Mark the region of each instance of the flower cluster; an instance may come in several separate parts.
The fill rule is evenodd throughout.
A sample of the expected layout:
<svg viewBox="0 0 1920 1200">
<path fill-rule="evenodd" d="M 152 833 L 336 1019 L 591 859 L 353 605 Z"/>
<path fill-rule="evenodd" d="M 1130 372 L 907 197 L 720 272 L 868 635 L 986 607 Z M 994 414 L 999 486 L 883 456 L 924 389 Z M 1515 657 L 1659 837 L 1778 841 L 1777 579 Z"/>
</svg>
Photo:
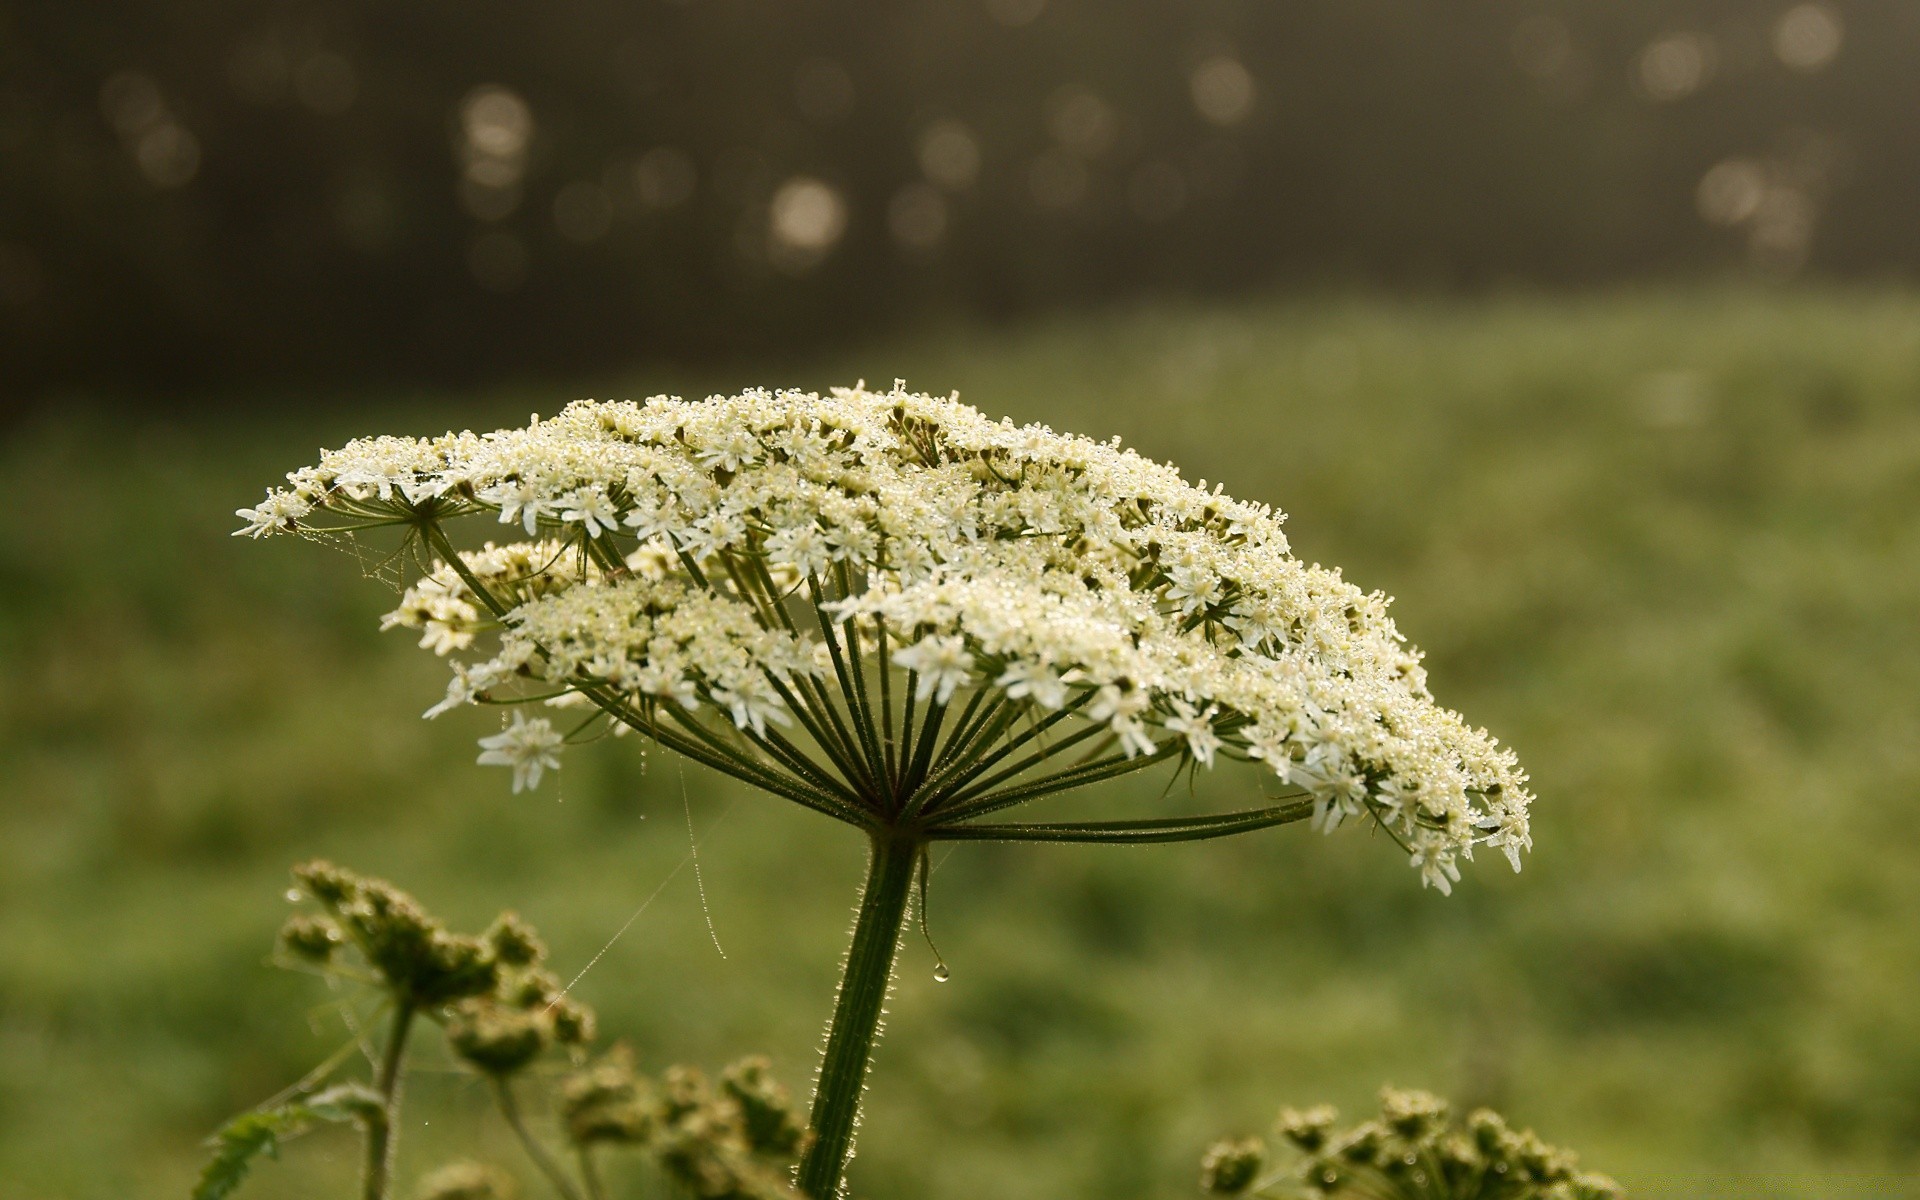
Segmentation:
<svg viewBox="0 0 1920 1200">
<path fill-rule="evenodd" d="M 1379 1116 L 1347 1130 L 1336 1130 L 1337 1111 L 1325 1105 L 1307 1111 L 1283 1110 L 1275 1132 L 1299 1154 L 1294 1165 L 1268 1174 L 1268 1150 L 1261 1139 L 1222 1140 L 1208 1151 L 1202 1163 L 1201 1186 L 1209 1195 L 1340 1200 L 1623 1200 L 1624 1192 L 1607 1176 L 1579 1170 L 1574 1154 L 1548 1145 L 1530 1131 L 1515 1131 L 1497 1113 L 1480 1108 L 1456 1128 L 1445 1101 L 1424 1092 L 1383 1088 Z"/>
<path fill-rule="evenodd" d="M 1036 725 L 1056 732 L 1041 744 L 1105 766 L 1047 776 L 1064 788 L 1161 759 L 1209 768 L 1222 758 L 1256 761 L 1302 799 L 1319 829 L 1370 816 L 1402 843 L 1427 882 L 1446 891 L 1476 844 L 1500 848 L 1517 868 L 1528 839 L 1526 780 L 1510 753 L 1430 697 L 1420 660 L 1387 615 L 1388 600 L 1290 556 L 1278 512 L 1195 484 L 1121 446 L 987 418 L 961 402 L 896 389 L 750 393 L 701 401 L 583 402 L 523 428 L 422 439 L 371 437 L 329 453 L 242 515 L 245 535 L 402 525 L 419 533 L 432 560 L 387 619 L 454 663 L 445 708 L 467 702 L 581 703 L 697 757 L 726 759 L 738 776 L 853 821 L 875 812 L 957 822 L 1053 789 L 1033 782 L 1047 756 L 1006 752 Z M 488 739 L 482 761 L 514 767 L 516 787 L 537 784 L 564 736 L 539 717 Z M 477 514 L 528 540 L 457 552 L 441 527 Z"/>
<path fill-rule="evenodd" d="M 596 1023 L 592 1010 L 574 1000 L 544 966 L 547 950 L 532 926 L 508 911 L 479 936 L 455 934 L 394 885 L 318 860 L 296 867 L 289 899 L 315 905 L 289 918 L 278 939 L 284 962 L 376 987 L 383 994 L 392 1023 L 374 1080 L 308 1091 L 338 1064 L 328 1064 L 293 1090 L 293 1101 L 243 1114 L 219 1133 L 195 1200 L 222 1200 L 238 1186 L 254 1160 L 319 1123 L 349 1122 L 361 1127 L 367 1142 L 364 1195 L 386 1197 L 401 1095 L 399 1084 L 411 1026 L 422 1021 L 441 1026 L 452 1055 L 488 1083 L 508 1127 L 560 1200 L 590 1200 L 605 1195 L 597 1160 L 602 1151 L 637 1150 L 687 1195 L 703 1200 L 799 1200 L 789 1181 L 792 1166 L 814 1139 L 765 1057 L 744 1058 L 721 1073 L 716 1085 L 694 1067 L 670 1066 L 656 1081 L 639 1074 L 624 1043 L 590 1061 Z M 515 1086 L 552 1079 L 533 1068 L 554 1047 L 566 1051 L 573 1070 L 560 1078 L 552 1107 L 577 1167 L 576 1180 L 522 1116 Z M 461 1161 L 429 1173 L 418 1184 L 421 1200 L 510 1200 L 516 1193 L 512 1178 L 491 1165 Z"/>
</svg>

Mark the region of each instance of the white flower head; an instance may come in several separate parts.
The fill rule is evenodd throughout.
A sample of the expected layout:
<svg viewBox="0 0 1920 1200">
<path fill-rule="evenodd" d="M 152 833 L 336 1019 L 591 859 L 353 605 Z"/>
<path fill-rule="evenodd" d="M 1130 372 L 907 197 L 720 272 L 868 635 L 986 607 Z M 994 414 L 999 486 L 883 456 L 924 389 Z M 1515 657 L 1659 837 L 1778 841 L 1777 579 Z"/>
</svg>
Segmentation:
<svg viewBox="0 0 1920 1200">
<path fill-rule="evenodd" d="M 1030 698 L 1046 710 L 1058 710 L 1065 704 L 1068 696 L 1067 684 L 1048 662 L 1015 660 L 1009 664 L 995 682 L 1012 699 Z"/>
<path fill-rule="evenodd" d="M 936 704 L 946 705 L 956 690 L 972 681 L 973 655 L 967 651 L 964 639 L 958 637 L 931 635 L 894 654 L 893 661 L 899 667 L 919 673 L 915 697 L 922 702 L 932 698 Z"/>
<path fill-rule="evenodd" d="M 598 537 L 617 528 L 620 519 L 617 510 L 603 488 L 596 485 L 578 489 L 563 500 L 560 515 L 563 521 L 581 524 L 588 537 Z"/>
<path fill-rule="evenodd" d="M 246 536 L 404 525 L 424 532 L 439 559 L 387 618 L 449 661 L 456 679 L 435 713 L 485 693 L 504 702 L 555 697 L 817 810 L 862 824 L 912 811 L 935 828 L 1085 780 L 1124 775 L 1177 748 L 1198 767 L 1254 758 L 1295 790 L 1286 809 L 1329 831 L 1358 818 L 1377 821 L 1414 852 L 1428 886 L 1449 887 L 1474 845 L 1493 845 L 1515 862 L 1529 846 L 1526 779 L 1513 755 L 1432 698 L 1420 660 L 1387 613 L 1389 599 L 1291 556 L 1279 513 L 1187 479 L 1119 445 L 991 419 L 953 398 L 920 394 L 893 390 L 751 391 L 699 400 L 584 401 L 519 428 L 427 438 L 372 437 L 328 453 L 241 515 Z M 487 761 L 516 766 L 516 784 L 530 787 L 560 741 L 543 722 L 517 722 L 487 744 Z M 449 532 L 464 516 L 488 519 L 528 540 L 458 551 Z M 999 755 L 992 770 L 969 771 L 968 755 Z"/>
<path fill-rule="evenodd" d="M 512 723 L 498 734 L 478 740 L 483 751 L 476 760 L 479 765 L 507 766 L 513 770 L 513 792 L 517 793 L 537 787 L 544 770 L 560 768 L 559 752 L 564 740 L 545 718 L 527 719 L 522 712 L 515 710 Z"/>
<path fill-rule="evenodd" d="M 261 504 L 255 507 L 236 510 L 236 514 L 248 523 L 232 535 L 256 538 L 294 528 L 299 520 L 310 512 L 313 506 L 306 498 L 293 491 L 281 490 L 269 490 Z"/>
<path fill-rule="evenodd" d="M 1188 744 L 1188 751 L 1201 765 L 1211 767 L 1216 753 L 1222 743 L 1212 724 L 1212 719 L 1218 712 L 1218 706 L 1210 706 L 1203 712 L 1198 712 L 1184 699 L 1176 698 L 1171 701 L 1176 715 L 1164 720 L 1164 728 L 1169 732 L 1185 738 Z"/>
</svg>

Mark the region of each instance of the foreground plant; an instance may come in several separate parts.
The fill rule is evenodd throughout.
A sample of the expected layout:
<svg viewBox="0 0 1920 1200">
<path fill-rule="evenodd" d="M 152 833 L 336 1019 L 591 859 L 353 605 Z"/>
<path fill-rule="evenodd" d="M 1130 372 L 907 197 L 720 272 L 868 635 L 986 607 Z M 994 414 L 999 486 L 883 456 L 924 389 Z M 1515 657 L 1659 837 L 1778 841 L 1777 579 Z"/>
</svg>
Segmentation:
<svg viewBox="0 0 1920 1200">
<path fill-rule="evenodd" d="M 812 1106 L 814 1141 L 797 1178 L 810 1197 L 840 1190 L 871 1052 L 916 877 L 924 890 L 928 845 L 942 841 L 1141 843 L 1208 839 L 1308 819 L 1323 831 L 1363 818 L 1398 842 L 1426 883 L 1446 892 L 1477 845 L 1498 848 L 1519 868 L 1530 797 L 1513 757 L 1429 696 L 1419 659 L 1386 616 L 1387 599 L 1290 557 L 1277 512 L 1199 487 L 1119 446 L 991 420 L 959 402 L 896 389 L 751 393 L 696 402 L 576 403 L 555 418 L 485 435 L 364 439 L 327 455 L 242 515 L 252 536 L 291 532 L 331 538 L 386 526 L 401 530 L 423 573 L 387 618 L 454 663 L 449 691 L 429 717 L 462 704 L 537 704 L 578 711 L 568 731 L 518 710 L 479 760 L 512 768 L 517 791 L 559 766 L 561 746 L 612 728 L 637 732 L 732 777 L 858 829 L 871 845 L 868 873 Z M 1259 763 L 1280 786 L 1268 804 L 1209 815 L 1066 822 L 989 820 L 1042 797 L 1160 766 L 1178 775 L 1225 759 Z M 525 539 L 458 550 L 448 528 L 462 518 L 490 519 Z"/>
<path fill-rule="evenodd" d="M 1624 1193 L 1610 1177 L 1579 1170 L 1574 1154 L 1545 1144 L 1531 1131 L 1513 1130 L 1498 1113 L 1477 1109 L 1458 1125 L 1451 1120 L 1448 1103 L 1429 1093 L 1383 1088 L 1379 1116 L 1344 1130 L 1335 1129 L 1339 1114 L 1327 1105 L 1305 1111 L 1283 1110 L 1274 1133 L 1295 1152 L 1291 1163 L 1272 1168 L 1266 1143 L 1259 1139 L 1222 1140 L 1209 1149 L 1201 1165 L 1201 1187 L 1207 1194 L 1277 1200 L 1623 1200 Z"/>
<path fill-rule="evenodd" d="M 324 1123 L 352 1123 L 362 1134 L 361 1200 L 386 1200 L 390 1195 L 404 1076 L 417 1025 L 438 1026 L 454 1059 L 485 1082 L 506 1125 L 556 1200 L 607 1200 L 598 1160 L 607 1150 L 638 1150 L 667 1178 L 698 1200 L 798 1200 L 786 1179 L 807 1141 L 806 1131 L 764 1059 L 748 1058 L 727 1069 L 716 1088 L 697 1069 L 675 1065 L 655 1082 L 638 1073 L 624 1045 L 589 1061 L 596 1023 L 592 1011 L 569 997 L 543 966 L 546 951 L 535 930 L 509 912 L 478 937 L 453 933 L 398 888 L 322 861 L 296 868 L 292 898 L 318 909 L 294 915 L 279 935 L 280 961 L 373 993 L 378 1029 L 357 1029 L 373 1069 L 369 1080 L 334 1083 L 343 1055 L 321 1065 L 283 1098 L 234 1120 L 214 1138 L 215 1153 L 194 1193 L 195 1200 L 222 1200 L 238 1187 L 259 1155 L 276 1153 L 279 1143 Z M 416 1189 L 421 1200 L 507 1200 L 514 1192 L 511 1177 L 492 1165 L 460 1161 L 430 1173 Z M 558 1049 L 574 1066 L 551 1099 L 567 1154 L 558 1154 L 523 1115 L 521 1092 L 541 1059 Z"/>
</svg>

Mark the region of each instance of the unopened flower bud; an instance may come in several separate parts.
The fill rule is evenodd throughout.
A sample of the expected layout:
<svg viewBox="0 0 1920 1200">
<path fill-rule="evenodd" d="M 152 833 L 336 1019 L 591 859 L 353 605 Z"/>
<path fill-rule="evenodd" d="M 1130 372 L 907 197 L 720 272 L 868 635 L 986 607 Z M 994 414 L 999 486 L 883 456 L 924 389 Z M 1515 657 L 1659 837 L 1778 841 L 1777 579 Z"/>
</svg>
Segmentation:
<svg viewBox="0 0 1920 1200">
<path fill-rule="evenodd" d="M 427 957 L 428 973 L 417 982 L 421 1002 L 432 1005 L 484 994 L 494 989 L 498 981 L 498 971 L 488 946 L 479 939 L 464 935 L 441 933 L 430 939 Z"/>
<path fill-rule="evenodd" d="M 527 1065 L 545 1048 L 546 1038 L 542 1023 L 536 1015 L 490 1002 L 478 1001 L 462 1005 L 447 1026 L 448 1043 L 459 1057 L 482 1071 L 495 1076 L 511 1075 Z"/>
<path fill-rule="evenodd" d="M 297 884 L 316 900 L 329 907 L 337 907 L 349 901 L 358 891 L 360 880 L 354 873 L 325 860 L 314 860 L 294 868 L 293 875 Z"/>
<path fill-rule="evenodd" d="M 712 1101 L 712 1092 L 704 1073 L 692 1066 L 676 1065 L 668 1067 L 661 1079 L 661 1091 L 665 1118 L 671 1121 L 677 1121 L 696 1110 L 709 1106 Z"/>
<path fill-rule="evenodd" d="M 1290 1108 L 1283 1109 L 1276 1120 L 1276 1132 L 1306 1153 L 1315 1153 L 1325 1145 L 1330 1131 L 1338 1118 L 1337 1110 L 1328 1105 L 1320 1105 L 1303 1111 Z"/>
<path fill-rule="evenodd" d="M 571 999 L 561 999 L 545 1010 L 551 1025 L 555 1041 L 566 1046 L 582 1046 L 593 1041 L 597 1027 L 596 1018 L 592 1008 Z"/>
<path fill-rule="evenodd" d="M 1266 1147 L 1258 1138 L 1222 1140 L 1208 1150 L 1201 1164 L 1201 1188 L 1209 1194 L 1222 1195 L 1239 1195 L 1248 1189 L 1256 1180 L 1266 1160 Z"/>
<path fill-rule="evenodd" d="M 804 1148 L 808 1132 L 806 1124 L 796 1115 L 789 1091 L 771 1076 L 771 1062 L 761 1055 L 738 1061 L 723 1073 L 720 1087 L 739 1105 L 744 1133 L 753 1152 L 780 1158 L 797 1158 Z"/>
<path fill-rule="evenodd" d="M 514 912 L 502 913 L 484 937 L 492 948 L 495 958 L 502 964 L 517 968 L 537 965 L 546 956 L 546 948 L 532 927 Z"/>
<path fill-rule="evenodd" d="M 630 1051 L 622 1044 L 591 1067 L 570 1077 L 560 1088 L 560 1109 L 570 1140 L 580 1146 L 601 1143 L 634 1144 L 646 1142 L 655 1126 L 654 1105 L 650 1093 L 633 1068 Z"/>
<path fill-rule="evenodd" d="M 525 1009 L 546 1008 L 562 998 L 563 990 L 560 981 L 550 973 L 538 969 L 520 973 L 509 980 L 503 990 L 503 998 L 506 1002 Z"/>
<path fill-rule="evenodd" d="M 289 919 L 280 931 L 279 944 L 288 955 L 301 960 L 318 964 L 326 964 L 343 942 L 343 935 L 332 921 L 306 914 L 299 914 Z"/>
<path fill-rule="evenodd" d="M 1425 1092 L 1387 1087 L 1381 1091 L 1381 1116 L 1384 1123 L 1401 1137 L 1409 1141 L 1420 1141 L 1442 1128 L 1446 1122 L 1448 1107 L 1444 1100 Z"/>
</svg>

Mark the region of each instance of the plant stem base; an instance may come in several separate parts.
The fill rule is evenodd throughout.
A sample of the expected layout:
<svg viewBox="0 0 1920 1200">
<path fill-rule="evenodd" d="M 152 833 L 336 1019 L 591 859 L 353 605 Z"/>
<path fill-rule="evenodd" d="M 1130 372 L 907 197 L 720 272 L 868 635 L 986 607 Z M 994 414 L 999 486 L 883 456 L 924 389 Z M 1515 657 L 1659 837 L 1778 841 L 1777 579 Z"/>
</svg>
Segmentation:
<svg viewBox="0 0 1920 1200">
<path fill-rule="evenodd" d="M 872 841 L 868 872 L 815 1093 L 810 1121 L 816 1137 L 801 1165 L 797 1182 L 801 1191 L 814 1200 L 833 1200 L 839 1193 L 845 1166 L 851 1152 L 862 1092 L 892 976 L 893 966 L 907 914 L 921 844 L 914 840 L 881 834 Z"/>
</svg>

